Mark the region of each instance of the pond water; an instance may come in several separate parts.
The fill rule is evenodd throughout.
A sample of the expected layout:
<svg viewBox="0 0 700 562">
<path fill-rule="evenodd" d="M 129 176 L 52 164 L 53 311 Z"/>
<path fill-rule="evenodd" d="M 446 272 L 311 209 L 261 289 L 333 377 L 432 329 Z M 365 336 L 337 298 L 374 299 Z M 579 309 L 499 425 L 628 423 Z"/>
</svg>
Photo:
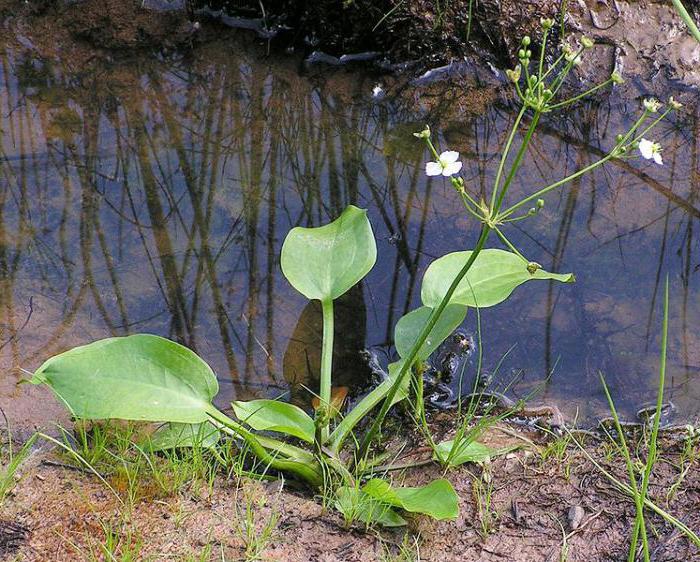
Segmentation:
<svg viewBox="0 0 700 562">
<path fill-rule="evenodd" d="M 103 337 L 140 332 L 158 333 L 190 346 L 211 364 L 221 381 L 221 400 L 290 394 L 301 403 L 317 376 L 321 327 L 320 308 L 306 303 L 285 281 L 279 267 L 280 247 L 290 227 L 324 224 L 350 203 L 367 208 L 378 242 L 378 262 L 365 281 L 337 306 L 336 380 L 360 392 L 373 383 L 364 348 L 388 355 L 396 319 L 419 304 L 421 275 L 432 259 L 474 245 L 479 225 L 465 216 L 448 183 L 424 176 L 425 150 L 411 134 L 429 121 L 444 143 L 462 154 L 466 181 L 477 190 L 487 186 L 515 112 L 496 97 L 463 84 L 426 95 L 405 87 L 399 96 L 372 97 L 372 89 L 382 78 L 351 69 L 307 68 L 293 55 L 266 57 L 264 48 L 234 39 L 203 45 L 187 55 L 142 55 L 125 61 L 76 59 L 68 52 L 41 57 L 28 39 L 8 34 L 2 41 L 0 167 L 0 402 L 7 415 L 19 423 L 46 421 L 61 410 L 45 391 L 15 386 L 18 380 L 54 353 Z M 576 273 L 575 285 L 534 282 L 519 288 L 508 302 L 482 312 L 484 367 L 490 372 L 510 349 L 497 376 L 515 397 L 539 390 L 535 401 L 557 404 L 568 417 L 591 420 L 606 410 L 597 372 L 603 371 L 622 410 L 629 416 L 655 395 L 660 335 L 660 303 L 663 278 L 670 275 L 671 292 L 668 397 L 674 403 L 676 420 L 692 420 L 700 411 L 700 284 L 698 272 L 699 109 L 692 108 L 660 126 L 654 137 L 665 145 L 663 168 L 640 160 L 617 162 L 548 197 L 542 214 L 509 230 L 514 242 L 548 270 Z M 533 144 L 514 191 L 524 194 L 595 159 L 637 115 L 639 100 L 610 95 L 580 105 L 561 116 L 548 118 Z M 477 316 L 470 313 L 462 329 L 474 335 Z M 466 366 L 464 386 L 469 388 L 475 370 L 474 360 Z M 450 98 L 450 111 L 443 111 L 442 102 Z"/>
</svg>

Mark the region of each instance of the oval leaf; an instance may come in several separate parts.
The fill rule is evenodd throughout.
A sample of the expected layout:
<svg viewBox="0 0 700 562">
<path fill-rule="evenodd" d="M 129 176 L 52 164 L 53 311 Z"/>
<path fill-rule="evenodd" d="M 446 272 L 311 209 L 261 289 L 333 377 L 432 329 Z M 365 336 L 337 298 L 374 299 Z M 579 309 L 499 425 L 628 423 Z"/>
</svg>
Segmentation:
<svg viewBox="0 0 700 562">
<path fill-rule="evenodd" d="M 425 361 L 435 349 L 464 321 L 467 311 L 467 307 L 459 304 L 449 304 L 443 311 L 417 355 L 417 361 Z M 420 333 L 426 324 L 433 309 L 427 306 L 423 306 L 404 315 L 397 323 L 395 329 L 395 345 L 398 353 L 403 359 L 409 354 Z"/>
<path fill-rule="evenodd" d="M 275 400 L 260 399 L 245 402 L 241 401 L 232 402 L 232 406 L 237 417 L 255 430 L 268 430 L 292 435 L 309 443 L 313 443 L 315 435 L 315 425 L 313 419 L 300 408 L 292 404 Z"/>
<path fill-rule="evenodd" d="M 420 513 L 427 515 L 439 520 L 456 518 L 459 513 L 458 498 L 450 482 L 445 479 L 438 479 L 425 486 L 417 487 L 393 487 L 387 481 L 380 479 L 370 479 L 362 488 L 363 492 L 379 501 L 402 509 L 409 512 Z"/>
<path fill-rule="evenodd" d="M 516 287 L 529 280 L 555 280 L 567 283 L 575 282 L 574 274 L 557 274 L 538 269 L 532 274 L 528 269 L 528 264 L 514 253 L 497 249 L 488 249 L 481 251 L 467 274 L 459 284 L 450 302 L 467 306 L 483 308 L 493 306 L 507 299 Z M 421 298 L 424 306 L 436 307 L 448 290 L 450 285 L 471 255 L 471 251 L 462 251 L 448 254 L 432 262 L 424 275 L 421 292 Z"/>
<path fill-rule="evenodd" d="M 453 452 L 453 448 L 455 448 L 454 440 L 440 442 L 435 449 L 434 458 L 443 464 L 448 464 L 451 468 L 469 462 L 479 463 L 487 461 L 493 456 L 498 455 L 500 451 L 489 447 L 481 443 L 474 441 L 462 441 Z"/>
<path fill-rule="evenodd" d="M 326 225 L 314 228 L 295 227 L 288 234 L 284 242 L 281 253 L 281 267 L 285 276 L 295 289 L 310 299 L 333 300 L 345 293 L 368 273 L 376 261 L 376 245 L 370 224 L 365 211 L 350 204 L 338 219 Z"/>
<path fill-rule="evenodd" d="M 138 334 L 131 336 L 103 339 L 84 346 L 77 347 L 49 359 L 35 372 L 30 382 L 37 384 L 47 384 L 76 417 L 87 419 L 116 419 L 197 423 L 208 420 L 207 411 L 212 409 L 211 401 L 218 391 L 218 383 L 210 367 L 193 351 L 168 339 L 148 334 Z"/>
<path fill-rule="evenodd" d="M 359 520 L 368 525 L 377 524 L 387 527 L 396 527 L 406 525 L 406 521 L 398 514 L 394 511 L 390 505 L 378 501 L 357 488 L 347 486 L 343 486 L 337 489 L 335 506 L 345 517 L 349 521 Z"/>
<path fill-rule="evenodd" d="M 193 424 L 169 423 L 159 428 L 156 432 L 152 434 L 144 444 L 145 449 L 152 452 L 162 451 L 170 449 L 193 448 L 214 449 L 221 439 L 221 435 L 220 430 L 208 422 Z"/>
</svg>

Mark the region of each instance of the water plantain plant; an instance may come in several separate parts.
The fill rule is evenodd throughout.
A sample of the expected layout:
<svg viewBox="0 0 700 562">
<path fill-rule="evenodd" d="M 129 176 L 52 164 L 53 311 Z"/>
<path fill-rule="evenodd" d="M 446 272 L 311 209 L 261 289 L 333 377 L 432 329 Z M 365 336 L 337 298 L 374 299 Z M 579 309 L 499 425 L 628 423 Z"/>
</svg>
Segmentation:
<svg viewBox="0 0 700 562">
<path fill-rule="evenodd" d="M 453 518 L 458 514 L 458 500 L 450 483 L 442 478 L 420 488 L 394 487 L 388 480 L 377 478 L 370 456 L 389 408 L 408 397 L 412 381 L 422 387 L 421 368 L 428 357 L 464 320 L 468 309 L 495 306 L 507 299 L 518 286 L 530 280 L 573 282 L 573 275 L 546 272 L 540 265 L 525 258 L 505 236 L 505 225 L 537 215 L 546 194 L 614 158 L 629 158 L 638 147 L 642 156 L 661 163 L 660 146 L 643 138 L 660 119 L 678 104 L 671 102 L 668 110 L 652 121 L 647 119 L 660 108 L 658 102 L 647 100 L 643 114 L 602 159 L 507 206 L 507 196 L 541 116 L 576 102 L 586 93 L 560 101 L 556 99 L 566 77 L 591 43 L 585 39 L 577 50 L 567 45 L 549 68 L 544 66 L 544 53 L 552 20 L 544 20 L 540 57 L 532 63 L 529 38 L 524 39 L 519 54 L 520 65 L 510 72 L 521 107 L 503 149 L 490 197 L 475 196 L 458 175 L 462 167 L 456 151 L 437 152 L 429 128 L 417 134 L 436 159 L 425 166 L 427 175 L 448 177 L 467 213 L 481 224 L 475 248 L 442 256 L 429 265 L 421 284 L 421 306 L 399 320 L 395 328 L 395 345 L 400 359 L 389 365 L 387 379 L 341 416 L 332 398 L 334 301 L 360 282 L 373 267 L 378 253 L 366 211 L 351 205 L 331 223 L 314 228 L 296 227 L 289 232 L 281 252 L 281 270 L 294 288 L 309 299 L 320 301 L 324 318 L 318 403 L 313 416 L 295 405 L 274 399 L 232 403 L 235 419 L 224 414 L 211 403 L 219 390 L 216 378 L 210 367 L 192 351 L 167 339 L 145 334 L 101 340 L 50 358 L 34 374 L 31 383 L 48 385 L 76 418 L 137 420 L 178 424 L 166 428 L 161 443 L 180 443 L 209 425 L 208 440 L 223 433 L 242 441 L 268 469 L 286 473 L 334 495 L 334 504 L 347 520 L 398 526 L 404 522 L 402 513 L 422 513 L 438 519 Z M 487 458 L 492 452 L 471 438 L 432 443 L 435 460 L 447 467 Z M 371 423 L 359 441 L 354 433 L 357 425 L 371 414 Z M 495 233 L 506 249 L 486 248 L 487 241 Z M 621 80 L 615 72 L 607 81 L 590 89 L 588 93 Z M 525 123 L 527 127 L 516 150 L 518 134 Z M 187 431 L 182 424 L 200 424 Z"/>
</svg>

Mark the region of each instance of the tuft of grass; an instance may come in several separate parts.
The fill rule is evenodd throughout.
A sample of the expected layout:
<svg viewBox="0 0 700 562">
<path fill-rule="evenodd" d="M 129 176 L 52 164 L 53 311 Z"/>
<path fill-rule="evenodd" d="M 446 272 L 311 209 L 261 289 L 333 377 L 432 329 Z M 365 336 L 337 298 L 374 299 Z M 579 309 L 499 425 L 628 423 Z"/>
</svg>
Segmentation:
<svg viewBox="0 0 700 562">
<path fill-rule="evenodd" d="M 381 542 L 382 550 L 380 560 L 383 562 L 419 562 L 422 560 L 420 550 L 420 536 L 407 534 L 404 534 L 400 543 L 396 544 L 389 543 L 385 541 Z"/>
<path fill-rule="evenodd" d="M 3 506 L 5 500 L 18 482 L 17 473 L 20 467 L 27 459 L 33 446 L 37 439 L 38 435 L 34 434 L 22 445 L 18 451 L 15 451 L 15 446 L 12 438 L 12 434 L 8 422 L 7 427 L 7 445 L 2 449 L 0 459 L 0 506 Z"/>
<path fill-rule="evenodd" d="M 246 487 L 237 489 L 235 510 L 237 515 L 237 524 L 235 528 L 238 535 L 243 542 L 244 550 L 243 556 L 246 561 L 253 561 L 260 560 L 265 550 L 275 538 L 279 521 L 279 514 L 274 506 L 270 506 L 268 515 L 263 514 L 268 502 L 266 494 L 257 489 Z M 242 501 L 238 501 L 239 493 L 242 494 Z"/>
<path fill-rule="evenodd" d="M 603 387 L 613 418 L 615 437 L 608 432 L 609 440 L 615 451 L 623 457 L 626 466 L 628 482 L 623 482 L 614 476 L 597 462 L 567 429 L 567 432 L 575 444 L 603 475 L 624 493 L 632 499 L 635 505 L 635 520 L 629 546 L 628 562 L 634 562 L 637 558 L 640 538 L 643 562 L 650 562 L 650 553 L 645 514 L 645 509 L 650 509 L 681 532 L 696 546 L 700 546 L 700 537 L 683 523 L 672 515 L 661 508 L 649 498 L 649 482 L 653 468 L 658 458 L 658 437 L 665 385 L 668 338 L 668 314 L 669 282 L 667 276 L 665 286 L 659 376 L 655 413 L 652 419 L 651 434 L 648 439 L 646 460 L 642 462 L 638 451 L 633 456 L 624 433 L 617 410 L 602 373 L 599 373 Z"/>
</svg>

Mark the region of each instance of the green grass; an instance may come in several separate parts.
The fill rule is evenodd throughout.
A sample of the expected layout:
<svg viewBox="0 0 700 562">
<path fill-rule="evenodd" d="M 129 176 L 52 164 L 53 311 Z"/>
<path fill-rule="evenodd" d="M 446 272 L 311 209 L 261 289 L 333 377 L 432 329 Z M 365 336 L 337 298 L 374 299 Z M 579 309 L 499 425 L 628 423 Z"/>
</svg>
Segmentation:
<svg viewBox="0 0 700 562">
<path fill-rule="evenodd" d="M 17 474 L 20 467 L 27 459 L 38 436 L 36 433 L 16 451 L 10 428 L 8 423 L 7 428 L 7 443 L 2 449 L 0 459 L 0 506 L 2 506 L 10 493 L 18 482 Z"/>
</svg>

